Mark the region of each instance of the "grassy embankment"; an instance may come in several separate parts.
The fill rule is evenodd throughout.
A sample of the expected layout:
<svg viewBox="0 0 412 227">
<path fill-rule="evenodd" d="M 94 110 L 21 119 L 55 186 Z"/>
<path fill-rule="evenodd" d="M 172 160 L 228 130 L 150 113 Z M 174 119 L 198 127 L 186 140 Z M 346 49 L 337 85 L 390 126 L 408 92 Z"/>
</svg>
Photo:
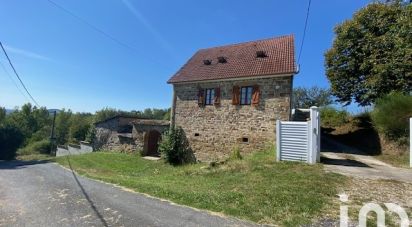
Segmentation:
<svg viewBox="0 0 412 227">
<path fill-rule="evenodd" d="M 322 215 L 322 211 L 329 210 L 340 210 L 337 206 L 332 204 L 332 198 L 336 198 L 338 185 L 343 183 L 347 179 L 340 175 L 324 172 L 322 165 L 311 166 L 300 163 L 275 162 L 274 151 L 265 151 L 256 153 L 241 160 L 234 160 L 212 167 L 204 163 L 175 167 L 167 164 L 162 161 L 149 161 L 135 155 L 99 152 L 84 155 L 56 158 L 57 162 L 76 171 L 80 174 L 96 179 L 116 184 L 157 197 L 167 199 L 180 204 L 221 213 L 261 223 L 279 224 L 287 226 L 295 226 L 299 224 L 306 223 Z"/>
</svg>

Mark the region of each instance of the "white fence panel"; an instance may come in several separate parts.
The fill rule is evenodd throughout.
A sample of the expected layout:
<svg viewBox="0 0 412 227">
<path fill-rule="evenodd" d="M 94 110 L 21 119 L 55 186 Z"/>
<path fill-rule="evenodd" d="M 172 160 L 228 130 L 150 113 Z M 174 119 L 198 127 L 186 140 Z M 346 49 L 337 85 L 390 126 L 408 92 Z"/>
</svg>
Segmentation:
<svg viewBox="0 0 412 227">
<path fill-rule="evenodd" d="M 306 122 L 283 121 L 277 120 L 276 131 L 277 139 L 276 137 L 277 151 L 277 161 L 299 161 L 306 162 L 312 164 L 320 161 L 320 121 L 319 112 L 317 107 L 311 107 L 310 110 L 310 120 Z"/>
<path fill-rule="evenodd" d="M 283 161 L 301 161 L 308 162 L 308 153 L 307 153 L 309 145 L 308 134 L 308 122 L 295 122 L 281 121 L 277 121 L 278 133 L 277 131 L 279 141 L 277 142 L 278 148 L 278 160 Z"/>
</svg>

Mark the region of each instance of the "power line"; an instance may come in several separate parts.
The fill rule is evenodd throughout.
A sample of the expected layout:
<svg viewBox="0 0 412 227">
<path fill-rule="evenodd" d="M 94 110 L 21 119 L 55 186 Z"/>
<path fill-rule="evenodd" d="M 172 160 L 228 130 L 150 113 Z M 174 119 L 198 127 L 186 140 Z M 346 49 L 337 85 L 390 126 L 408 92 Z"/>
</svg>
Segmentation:
<svg viewBox="0 0 412 227">
<path fill-rule="evenodd" d="M 306 32 L 308 20 L 311 3 L 311 0 L 309 0 L 308 6 L 307 9 L 306 17 L 304 26 L 303 35 L 303 36 L 300 48 L 298 59 L 298 64 L 300 61 L 300 59 L 304 43 Z"/>
<path fill-rule="evenodd" d="M 128 44 L 120 40 L 101 29 L 86 20 L 64 7 L 58 4 L 52 0 L 46 0 L 55 7 L 76 19 L 86 25 L 93 30 L 99 33 L 114 42 L 120 46 L 129 50 L 137 54 L 143 54 L 143 52 Z M 156 62 L 158 65 L 162 65 L 164 67 L 169 67 L 164 64 L 165 63 L 160 61 L 156 58 L 149 56 L 145 55 L 152 60 L 152 62 Z"/>
<path fill-rule="evenodd" d="M 0 40 L 0 45 L 9 63 L 15 74 L 19 80 L 21 84 L 31 99 L 36 105 L 36 106 L 40 107 L 40 106 L 33 97 L 30 93 L 25 85 L 18 74 L 9 57 L 3 45 Z"/>
<path fill-rule="evenodd" d="M 132 51 L 140 53 L 140 51 L 124 42 L 123 42 L 112 36 L 106 32 L 90 23 L 86 20 L 77 15 L 69 10 L 51 0 L 46 0 L 50 3 L 57 8 L 63 11 L 69 15 L 75 18 L 81 22 L 88 26 L 97 32 L 105 36 L 106 37 L 119 45 L 124 47 L 125 48 L 132 50 Z"/>
<path fill-rule="evenodd" d="M 3 63 L 0 60 L 0 65 L 2 66 L 3 70 L 7 75 L 13 83 L 22 96 L 30 102 L 30 100 L 23 92 L 17 84 L 16 82 L 11 75 L 7 70 Z"/>
</svg>

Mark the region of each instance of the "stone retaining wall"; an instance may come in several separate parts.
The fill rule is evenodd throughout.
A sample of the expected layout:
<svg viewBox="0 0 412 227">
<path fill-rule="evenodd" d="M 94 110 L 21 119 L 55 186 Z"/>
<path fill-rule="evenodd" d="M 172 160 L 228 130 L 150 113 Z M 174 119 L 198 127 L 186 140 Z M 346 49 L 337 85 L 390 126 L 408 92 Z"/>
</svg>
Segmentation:
<svg viewBox="0 0 412 227">
<path fill-rule="evenodd" d="M 74 155 L 89 153 L 93 152 L 93 148 L 92 145 L 86 142 L 80 142 L 80 144 L 78 145 L 68 145 L 67 147 L 65 146 L 59 146 L 57 147 L 56 156 L 57 157 L 61 156 Z"/>
</svg>

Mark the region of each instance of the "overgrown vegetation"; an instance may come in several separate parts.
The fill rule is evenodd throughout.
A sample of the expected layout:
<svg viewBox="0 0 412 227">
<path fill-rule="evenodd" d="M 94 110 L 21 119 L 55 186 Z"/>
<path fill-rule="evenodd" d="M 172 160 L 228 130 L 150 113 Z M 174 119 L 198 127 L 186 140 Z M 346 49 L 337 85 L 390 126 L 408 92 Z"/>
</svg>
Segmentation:
<svg viewBox="0 0 412 227">
<path fill-rule="evenodd" d="M 331 128 L 339 127 L 343 125 L 349 121 L 350 114 L 347 111 L 343 110 L 339 110 L 333 107 L 328 106 L 320 109 L 321 122 L 322 126 L 322 127 Z"/>
<path fill-rule="evenodd" d="M 254 222 L 276 224 L 287 226 L 298 226 L 305 223 L 309 223 L 314 218 L 323 217 L 325 209 L 331 212 L 339 208 L 332 206 L 332 200 L 337 197 L 337 187 L 345 182 L 346 178 L 340 175 L 324 172 L 321 165 L 312 166 L 300 163 L 276 162 L 273 149 L 257 152 L 240 160 L 229 160 L 223 164 L 212 167 L 205 163 L 177 166 L 173 166 L 161 161 L 148 161 L 137 155 L 97 152 L 84 155 L 57 158 L 57 162 L 86 176 L 127 187 L 137 191 L 173 201 L 177 203 L 250 220 Z"/>
<path fill-rule="evenodd" d="M 404 145 L 408 143 L 409 129 L 409 118 L 412 117 L 412 96 L 406 95 L 399 93 L 392 93 L 382 98 L 377 101 L 374 109 L 371 115 L 374 125 L 378 130 L 380 132 L 389 139 L 397 142 Z"/>
<path fill-rule="evenodd" d="M 191 163 L 195 162 L 195 158 L 193 152 L 190 147 L 184 132 L 182 128 L 178 127 L 177 128 L 173 128 L 163 136 L 162 140 L 159 145 L 159 150 L 162 155 L 167 162 L 173 165 L 179 165 Z"/>
<path fill-rule="evenodd" d="M 43 140 L 42 140 L 30 143 L 29 144 L 22 148 L 18 149 L 17 154 L 20 155 L 42 154 L 50 154 L 51 150 L 51 144 L 50 140 L 45 139 Z"/>
</svg>

